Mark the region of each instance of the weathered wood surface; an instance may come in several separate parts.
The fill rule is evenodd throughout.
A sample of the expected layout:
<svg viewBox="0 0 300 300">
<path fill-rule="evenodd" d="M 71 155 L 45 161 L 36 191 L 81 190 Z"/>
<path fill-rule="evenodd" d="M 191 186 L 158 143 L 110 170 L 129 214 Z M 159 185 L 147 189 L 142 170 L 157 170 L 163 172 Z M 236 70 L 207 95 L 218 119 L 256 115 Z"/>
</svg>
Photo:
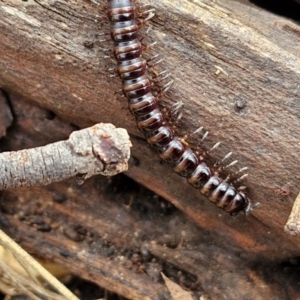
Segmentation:
<svg viewBox="0 0 300 300">
<path fill-rule="evenodd" d="M 251 199 L 262 203 L 250 217 L 231 218 L 204 199 L 166 166 L 160 164 L 155 152 L 148 148 L 125 107 L 125 100 L 119 99 L 115 92 L 121 87 L 118 80 L 109 78 L 108 68 L 113 66 L 113 62 L 104 58 L 103 50 L 111 46 L 110 42 L 98 42 L 104 37 L 99 35 L 108 30 L 104 11 L 89 2 L 73 1 L 18 1 L 8 0 L 0 2 L 0 86 L 8 92 L 18 93 L 44 108 L 52 111 L 66 121 L 83 127 L 98 122 L 110 122 L 130 130 L 134 146 L 132 151 L 139 164 L 131 166 L 128 175 L 170 201 L 195 223 L 197 227 L 190 222 L 188 227 L 194 234 L 189 235 L 183 246 L 170 253 L 168 262 L 198 277 L 204 291 L 214 299 L 237 299 L 252 289 L 254 299 L 284 299 L 282 287 L 278 284 L 275 289 L 248 266 L 264 262 L 269 266 L 299 255 L 300 239 L 288 236 L 282 231 L 299 188 L 300 108 L 299 95 L 300 63 L 299 28 L 293 23 L 271 14 L 230 1 L 151 1 L 156 9 L 156 16 L 151 22 L 150 40 L 158 41 L 154 52 L 161 53 L 165 60 L 161 66 L 171 70 L 175 82 L 168 94 L 166 102 L 181 100 L 184 104 L 184 114 L 180 132 L 189 132 L 202 125 L 210 132 L 211 139 L 206 142 L 208 148 L 214 141 L 221 141 L 222 145 L 216 154 L 220 158 L 230 151 L 234 152 L 241 165 L 249 167 L 249 177 L 245 183 L 249 187 Z M 146 237 L 147 242 L 158 239 L 158 234 L 149 235 L 149 227 L 164 228 L 166 223 L 147 222 L 144 226 L 142 216 L 134 216 L 132 221 Z M 196 260 L 195 270 L 190 271 L 192 263 L 178 262 L 174 257 L 189 247 L 195 247 L 195 253 L 183 252 L 187 259 Z M 290 197 L 277 195 L 275 190 L 286 186 L 290 191 Z M 244 283 L 239 286 L 238 279 L 231 281 L 224 274 L 233 270 L 234 276 Z M 106 284 L 81 270 L 86 278 L 93 279 L 109 289 L 110 283 Z M 149 252 L 163 260 L 163 254 L 147 245 Z M 142 300 L 149 292 L 133 288 Z M 123 209 L 110 202 L 112 206 L 108 211 L 112 213 Z M 115 235 L 131 245 L 124 229 L 124 234 Z M 96 225 L 100 235 L 104 234 L 103 223 Z M 122 225 L 112 224 L 115 233 L 123 229 Z M 192 255 L 199 255 L 199 250 L 204 259 L 200 262 Z M 213 252 L 203 244 L 204 240 L 213 246 Z M 150 295 L 150 299 L 158 299 L 160 293 Z M 24 242 L 31 250 L 30 237 Z M 242 263 L 246 265 L 244 271 L 238 269 Z M 210 276 L 219 276 L 209 284 Z M 255 282 L 247 286 L 246 282 L 250 278 Z M 183 232 L 181 222 L 177 231 Z M 172 228 L 170 235 L 175 234 L 176 228 Z M 125 290 L 116 289 L 122 294 L 126 294 Z M 60 260 L 52 253 L 54 260 Z M 209 275 L 203 275 L 208 268 Z M 43 235 L 40 240 L 48 238 Z M 137 244 L 142 245 L 141 239 Z"/>
</svg>

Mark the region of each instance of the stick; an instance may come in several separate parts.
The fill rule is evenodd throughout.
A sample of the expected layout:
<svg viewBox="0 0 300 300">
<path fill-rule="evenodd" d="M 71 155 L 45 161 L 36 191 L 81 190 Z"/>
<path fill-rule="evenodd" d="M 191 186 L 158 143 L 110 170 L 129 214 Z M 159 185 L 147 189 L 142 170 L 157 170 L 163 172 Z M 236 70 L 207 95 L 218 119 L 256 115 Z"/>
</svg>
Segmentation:
<svg viewBox="0 0 300 300">
<path fill-rule="evenodd" d="M 111 176 L 128 169 L 128 160 L 130 156 L 130 148 L 131 144 L 126 129 L 116 128 L 111 124 L 100 123 L 88 128 L 78 131 L 73 132 L 70 136 L 68 140 L 58 142 L 41 147 L 18 151 L 6 152 L 0 154 L 0 190 L 13 187 L 40 185 L 45 185 L 63 180 L 75 176 L 79 184 L 83 183 L 85 179 L 97 174 L 101 174 L 105 176 Z"/>
</svg>

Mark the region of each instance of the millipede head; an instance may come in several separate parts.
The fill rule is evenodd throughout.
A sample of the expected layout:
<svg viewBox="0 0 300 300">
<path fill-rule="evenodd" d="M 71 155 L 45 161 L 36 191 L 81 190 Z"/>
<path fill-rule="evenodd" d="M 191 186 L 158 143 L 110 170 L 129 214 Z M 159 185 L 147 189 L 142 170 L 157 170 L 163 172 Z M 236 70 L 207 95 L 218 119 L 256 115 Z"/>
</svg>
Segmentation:
<svg viewBox="0 0 300 300">
<path fill-rule="evenodd" d="M 243 187 L 239 187 L 236 195 L 234 198 L 224 210 L 229 213 L 230 213 L 231 216 L 237 216 L 239 212 L 244 211 L 244 215 L 249 215 L 256 207 L 260 205 L 260 203 L 256 202 L 258 203 L 253 204 L 250 198 L 243 191 L 247 188 Z"/>
</svg>

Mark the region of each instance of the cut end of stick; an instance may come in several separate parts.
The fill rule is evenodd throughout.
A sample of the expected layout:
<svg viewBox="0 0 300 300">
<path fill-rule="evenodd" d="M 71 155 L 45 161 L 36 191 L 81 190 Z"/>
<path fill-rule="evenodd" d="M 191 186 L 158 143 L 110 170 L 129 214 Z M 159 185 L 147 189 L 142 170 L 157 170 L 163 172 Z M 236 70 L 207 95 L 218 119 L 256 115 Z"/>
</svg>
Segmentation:
<svg viewBox="0 0 300 300">
<path fill-rule="evenodd" d="M 88 129 L 90 133 L 92 141 L 93 149 L 93 153 L 98 160 L 104 165 L 100 173 L 105 176 L 111 176 L 124 171 L 128 170 L 128 161 L 130 157 L 130 148 L 132 145 L 130 141 L 129 136 L 126 130 L 122 128 L 117 128 L 111 124 L 107 124 L 101 123 L 93 126 Z M 91 175 L 94 175 L 94 170 Z"/>
</svg>

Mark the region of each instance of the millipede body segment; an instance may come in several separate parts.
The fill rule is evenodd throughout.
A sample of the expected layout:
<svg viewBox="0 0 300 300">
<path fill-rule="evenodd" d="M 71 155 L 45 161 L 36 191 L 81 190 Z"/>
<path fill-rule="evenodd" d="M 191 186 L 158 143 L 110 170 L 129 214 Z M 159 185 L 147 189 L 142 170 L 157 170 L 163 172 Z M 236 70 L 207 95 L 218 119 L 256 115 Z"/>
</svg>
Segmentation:
<svg viewBox="0 0 300 300">
<path fill-rule="evenodd" d="M 107 13 L 110 23 L 110 34 L 114 43 L 113 52 L 115 58 L 117 62 L 117 72 L 122 81 L 122 89 L 125 96 L 127 97 L 130 111 L 135 118 L 139 130 L 145 134 L 148 144 L 157 150 L 161 159 L 172 166 L 174 171 L 179 175 L 186 178 L 190 185 L 196 188 L 212 202 L 225 211 L 232 215 L 236 215 L 241 211 L 250 212 L 252 208 L 250 200 L 245 193 L 243 188 L 236 188 L 231 184 L 220 178 L 219 174 L 207 165 L 200 156 L 178 137 L 177 137 L 160 109 L 156 98 L 151 90 L 151 82 L 147 74 L 147 62 L 142 56 L 143 47 L 138 37 L 140 28 L 142 24 L 137 21 L 137 8 L 132 0 L 107 0 Z"/>
</svg>

